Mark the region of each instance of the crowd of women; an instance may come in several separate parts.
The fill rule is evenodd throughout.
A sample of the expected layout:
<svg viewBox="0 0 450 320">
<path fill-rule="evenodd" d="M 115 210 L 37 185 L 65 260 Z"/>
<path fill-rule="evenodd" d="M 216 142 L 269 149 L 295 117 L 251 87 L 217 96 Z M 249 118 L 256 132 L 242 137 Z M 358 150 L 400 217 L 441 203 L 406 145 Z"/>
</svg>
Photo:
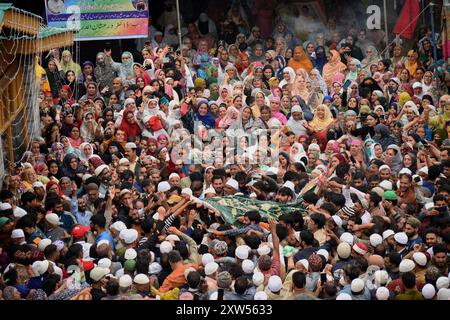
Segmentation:
<svg viewBox="0 0 450 320">
<path fill-rule="evenodd" d="M 234 300 L 310 299 L 365 300 L 449 299 L 450 197 L 450 99 L 440 43 L 436 43 L 437 61 L 433 55 L 433 34 L 423 28 L 415 41 L 386 47 L 392 58 L 382 57 L 384 47 L 364 29 L 349 28 L 339 34 L 332 23 L 321 33 L 308 33 L 302 39 L 279 19 L 275 19 L 271 35 L 256 25 L 250 29 L 239 8 L 232 7 L 224 23 L 217 24 L 204 13 L 196 23 L 189 23 L 181 45 L 173 37 L 173 27 L 154 32 L 136 57 L 127 51 L 120 53 L 120 61 L 114 61 L 110 47 L 97 54 L 93 60 L 78 64 L 69 50 L 53 49 L 41 63 L 46 66 L 39 101 L 42 132 L 19 162 L 11 164 L 0 193 L 0 298 L 7 300 L 127 299 Z M 249 198 L 266 206 L 291 205 L 299 210 L 270 219 L 256 210 L 236 213 L 237 222 L 232 226 L 205 201 L 213 197 Z"/>
</svg>

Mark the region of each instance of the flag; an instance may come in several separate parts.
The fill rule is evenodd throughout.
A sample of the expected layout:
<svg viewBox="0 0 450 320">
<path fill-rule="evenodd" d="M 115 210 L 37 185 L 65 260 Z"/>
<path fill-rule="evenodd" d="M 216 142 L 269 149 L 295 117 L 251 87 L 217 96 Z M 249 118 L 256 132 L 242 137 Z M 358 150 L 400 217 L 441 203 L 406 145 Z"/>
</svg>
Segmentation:
<svg viewBox="0 0 450 320">
<path fill-rule="evenodd" d="M 414 35 L 415 30 L 419 16 L 420 10 L 420 5 L 419 0 L 406 0 L 399 17 L 393 30 L 393 33 L 402 37 L 406 39 L 412 39 Z"/>
<path fill-rule="evenodd" d="M 254 200 L 238 196 L 227 196 L 225 197 L 218 197 L 206 198 L 202 201 L 200 200 L 206 207 L 220 214 L 222 219 L 227 223 L 232 224 L 236 224 L 236 218 L 243 215 L 248 211 L 253 210 L 257 210 L 260 214 L 263 220 L 270 218 L 278 219 L 281 214 L 288 213 L 292 213 L 295 211 L 299 211 L 305 214 L 306 210 L 302 208 L 300 202 L 294 205 L 290 204 L 277 203 L 279 202 Z"/>
<path fill-rule="evenodd" d="M 441 37 L 443 46 L 443 59 L 445 60 L 450 57 L 450 24 L 449 26 L 450 18 L 450 8 L 445 6 L 444 5 L 442 12 L 442 33 Z"/>
</svg>

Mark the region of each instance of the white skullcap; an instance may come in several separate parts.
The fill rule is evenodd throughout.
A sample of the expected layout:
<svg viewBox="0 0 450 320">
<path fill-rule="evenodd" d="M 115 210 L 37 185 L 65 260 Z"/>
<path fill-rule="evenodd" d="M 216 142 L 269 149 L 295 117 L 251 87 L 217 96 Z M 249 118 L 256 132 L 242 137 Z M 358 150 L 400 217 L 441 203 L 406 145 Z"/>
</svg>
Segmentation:
<svg viewBox="0 0 450 320">
<path fill-rule="evenodd" d="M 398 175 L 405 174 L 407 174 L 412 175 L 412 171 L 410 169 L 406 168 L 402 168 L 399 172 Z"/>
<path fill-rule="evenodd" d="M 150 281 L 147 275 L 140 273 L 141 274 L 137 274 L 134 278 L 134 283 L 144 285 L 149 283 Z"/>
<path fill-rule="evenodd" d="M 115 222 L 109 227 L 115 229 L 117 231 L 121 232 L 122 230 L 126 230 L 127 228 L 124 222 L 120 221 L 117 221 Z"/>
<path fill-rule="evenodd" d="M 353 235 L 351 233 L 345 232 L 340 236 L 340 241 L 345 242 L 351 245 L 353 245 L 354 241 Z"/>
<path fill-rule="evenodd" d="M 329 252 L 327 250 L 323 249 L 319 249 L 316 253 L 319 255 L 322 255 L 325 259 L 327 262 L 329 258 Z"/>
<path fill-rule="evenodd" d="M 365 284 L 363 280 L 359 278 L 355 278 L 351 283 L 351 291 L 355 293 L 359 293 L 359 292 L 363 291 Z"/>
<path fill-rule="evenodd" d="M 276 275 L 272 275 L 269 279 L 268 283 L 268 287 L 271 292 L 275 293 L 280 291 L 282 287 L 282 281 L 280 277 Z"/>
<path fill-rule="evenodd" d="M 372 247 L 375 247 L 379 245 L 380 244 L 382 244 L 383 240 L 382 236 L 378 234 L 375 233 L 370 236 L 370 243 Z"/>
<path fill-rule="evenodd" d="M 443 288 L 447 289 L 449 286 L 449 278 L 447 277 L 439 277 L 436 282 L 436 288 L 439 290 Z"/>
<path fill-rule="evenodd" d="M 181 194 L 188 194 L 190 196 L 194 195 L 193 194 L 191 189 L 189 188 L 183 188 L 181 192 Z"/>
<path fill-rule="evenodd" d="M 131 248 L 130 248 L 125 251 L 124 258 L 127 260 L 132 260 L 136 259 L 137 255 L 137 253 L 135 249 Z"/>
<path fill-rule="evenodd" d="M 425 297 L 423 298 L 430 300 L 431 298 L 432 300 L 436 293 L 436 291 L 435 287 L 431 284 L 427 283 L 429 284 L 424 285 L 422 289 L 422 295 Z"/>
<path fill-rule="evenodd" d="M 167 236 L 166 239 L 168 241 L 180 241 L 180 239 L 177 235 L 173 234 L 171 234 Z"/>
<path fill-rule="evenodd" d="M 426 255 L 422 252 L 415 252 L 412 257 L 412 258 L 416 264 L 423 267 L 426 266 L 427 262 L 427 258 Z"/>
<path fill-rule="evenodd" d="M 133 281 L 130 275 L 126 274 L 124 275 L 122 275 L 119 279 L 119 286 L 123 288 L 127 288 L 127 287 L 131 286 Z"/>
<path fill-rule="evenodd" d="M 170 190 L 171 188 L 170 184 L 166 181 L 163 181 L 159 183 L 157 187 L 157 192 L 166 192 Z"/>
<path fill-rule="evenodd" d="M 39 242 L 38 247 L 39 251 L 44 251 L 47 246 L 53 243 L 52 242 L 50 239 L 43 239 Z"/>
<path fill-rule="evenodd" d="M 158 262 L 154 262 L 149 265 L 149 274 L 154 275 L 154 274 L 158 274 L 162 271 L 162 267 Z"/>
<path fill-rule="evenodd" d="M 160 252 L 163 253 L 168 253 L 173 250 L 173 248 L 172 244 L 168 241 L 163 241 L 160 245 Z"/>
<path fill-rule="evenodd" d="M 392 182 L 387 180 L 383 180 L 383 181 L 379 183 L 379 186 L 385 190 L 385 191 L 390 190 L 394 189 L 393 188 Z"/>
<path fill-rule="evenodd" d="M 202 255 L 202 260 L 201 258 L 203 266 L 206 266 L 208 263 L 213 262 L 214 262 L 214 258 L 212 254 L 208 253 Z"/>
<path fill-rule="evenodd" d="M 376 292 L 377 301 L 378 300 L 388 300 L 389 298 L 389 290 L 385 287 L 379 287 Z"/>
<path fill-rule="evenodd" d="M 11 238 L 14 239 L 24 238 L 25 236 L 24 231 L 21 229 L 14 229 L 11 234 Z"/>
<path fill-rule="evenodd" d="M 435 204 L 432 202 L 426 202 L 424 206 L 425 210 L 430 210 L 434 208 Z"/>
<path fill-rule="evenodd" d="M 24 216 L 27 215 L 27 211 L 26 211 L 23 209 L 19 207 L 16 207 L 13 211 L 13 213 L 14 217 L 19 219 Z"/>
<path fill-rule="evenodd" d="M 97 266 L 103 268 L 108 269 L 110 268 L 112 263 L 110 259 L 108 258 L 103 258 L 99 260 Z"/>
<path fill-rule="evenodd" d="M 295 187 L 294 183 L 288 180 L 288 181 L 285 182 L 282 187 L 286 187 L 290 189 L 291 191 L 295 193 Z"/>
<path fill-rule="evenodd" d="M 332 218 L 335 223 L 338 227 L 341 227 L 342 225 L 342 219 L 337 215 L 333 215 Z"/>
<path fill-rule="evenodd" d="M 408 237 L 405 232 L 399 232 L 394 235 L 394 237 L 395 241 L 400 244 L 405 245 L 406 245 L 408 241 Z"/>
<path fill-rule="evenodd" d="M 243 245 L 236 247 L 235 253 L 236 257 L 242 260 L 244 260 L 248 258 L 249 252 L 248 247 Z"/>
<path fill-rule="evenodd" d="M 447 289 L 443 288 L 439 290 L 438 291 L 437 296 L 437 300 L 449 300 L 450 298 L 450 289 Z"/>
<path fill-rule="evenodd" d="M 336 298 L 336 300 L 352 300 L 351 294 L 350 296 L 348 293 L 340 293 Z"/>
<path fill-rule="evenodd" d="M 120 232 L 123 233 L 122 236 L 123 241 L 127 244 L 131 244 L 137 240 L 138 238 L 138 231 L 134 229 L 127 229 Z"/>
<path fill-rule="evenodd" d="M 374 274 L 374 278 L 377 285 L 385 285 L 388 283 L 389 279 L 389 274 L 384 270 L 376 270 Z"/>
<path fill-rule="evenodd" d="M 137 147 L 135 143 L 133 142 L 129 142 L 125 144 L 125 148 L 133 149 L 137 149 Z"/>
<path fill-rule="evenodd" d="M 264 280 L 264 274 L 260 272 L 255 272 L 252 277 L 252 280 L 255 286 L 257 286 L 257 287 L 263 284 Z"/>
<path fill-rule="evenodd" d="M 239 191 L 239 184 L 235 179 L 231 178 L 226 182 L 226 185 L 232 188 L 237 191 L 238 189 Z"/>
<path fill-rule="evenodd" d="M 215 273 L 218 270 L 219 266 L 216 262 L 210 262 L 207 264 L 206 265 L 204 270 L 206 275 L 211 275 Z"/>
<path fill-rule="evenodd" d="M 268 298 L 267 294 L 263 291 L 258 291 L 260 292 L 256 292 L 254 296 L 254 300 L 268 300 Z"/>
<path fill-rule="evenodd" d="M 395 233 L 393 230 L 387 229 L 389 230 L 384 231 L 382 235 L 383 236 L 383 240 L 385 240 L 389 237 L 396 234 Z"/>
<path fill-rule="evenodd" d="M 270 249 L 269 245 L 265 244 L 260 244 L 260 245 L 257 250 L 258 255 L 266 255 L 270 254 L 271 248 Z"/>
<path fill-rule="evenodd" d="M 298 105 L 294 105 L 291 109 L 291 114 L 295 112 L 298 112 L 303 113 L 303 112 L 300 106 Z"/>
<path fill-rule="evenodd" d="M 309 263 L 307 259 L 302 259 L 298 261 L 300 262 L 298 263 L 301 263 L 307 271 L 308 269 L 309 271 Z"/>
<path fill-rule="evenodd" d="M 180 178 L 179 174 L 178 174 L 174 172 L 175 173 L 171 173 L 169 176 L 169 180 L 173 178 Z"/>
<path fill-rule="evenodd" d="M 249 274 L 253 273 L 255 266 L 253 262 L 251 260 L 245 259 L 242 263 L 242 268 L 244 272 L 244 273 Z"/>
<path fill-rule="evenodd" d="M 403 273 L 409 272 L 414 270 L 415 266 L 415 264 L 413 260 L 409 259 L 403 259 L 400 264 L 399 267 L 399 271 Z"/>
<path fill-rule="evenodd" d="M 380 172 L 385 169 L 389 169 L 387 170 L 391 171 L 391 168 L 387 165 L 383 165 L 379 167 L 379 172 Z"/>
</svg>

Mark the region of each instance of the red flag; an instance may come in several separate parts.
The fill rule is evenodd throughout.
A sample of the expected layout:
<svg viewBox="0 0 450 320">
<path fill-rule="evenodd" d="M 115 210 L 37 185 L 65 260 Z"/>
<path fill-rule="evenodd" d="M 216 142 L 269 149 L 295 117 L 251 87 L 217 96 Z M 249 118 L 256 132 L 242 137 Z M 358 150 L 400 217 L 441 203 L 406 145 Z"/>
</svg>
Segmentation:
<svg viewBox="0 0 450 320">
<path fill-rule="evenodd" d="M 402 37 L 406 39 L 413 39 L 415 29 L 419 18 L 418 16 L 420 12 L 420 5 L 419 0 L 406 0 L 399 17 L 394 28 L 393 33 Z"/>
</svg>

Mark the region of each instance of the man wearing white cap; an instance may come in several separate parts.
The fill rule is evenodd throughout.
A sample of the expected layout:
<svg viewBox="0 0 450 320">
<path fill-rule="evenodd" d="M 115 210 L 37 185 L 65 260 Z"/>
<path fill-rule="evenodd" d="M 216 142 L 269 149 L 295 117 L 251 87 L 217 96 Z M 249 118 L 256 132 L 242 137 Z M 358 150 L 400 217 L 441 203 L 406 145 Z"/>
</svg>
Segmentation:
<svg viewBox="0 0 450 320">
<path fill-rule="evenodd" d="M 224 188 L 224 194 L 225 196 L 229 195 L 233 195 L 239 191 L 239 183 L 235 179 L 231 178 L 225 183 Z"/>
<path fill-rule="evenodd" d="M 403 232 L 399 232 L 394 235 L 394 238 L 395 241 L 394 250 L 401 255 L 402 259 L 408 254 L 407 246 L 408 240 L 408 236 Z"/>
<path fill-rule="evenodd" d="M 65 239 L 70 237 L 68 233 L 60 226 L 61 224 L 60 219 L 57 214 L 53 213 L 48 213 L 45 217 L 45 221 L 47 228 L 46 232 L 45 233 L 47 238 L 48 238 L 53 241 Z"/>
<path fill-rule="evenodd" d="M 124 150 L 126 158 L 130 161 L 129 169 L 137 176 L 141 175 L 140 174 L 140 169 L 141 165 L 139 159 L 139 158 L 136 153 L 137 148 L 136 144 L 132 142 L 129 142 L 125 144 Z"/>
<path fill-rule="evenodd" d="M 98 189 L 99 197 L 101 198 L 105 198 L 106 192 L 108 191 L 108 187 L 109 183 L 111 180 L 111 175 L 109 167 L 105 164 L 103 164 L 96 168 L 94 172 L 96 177 L 101 181 L 100 185 Z"/>
</svg>

